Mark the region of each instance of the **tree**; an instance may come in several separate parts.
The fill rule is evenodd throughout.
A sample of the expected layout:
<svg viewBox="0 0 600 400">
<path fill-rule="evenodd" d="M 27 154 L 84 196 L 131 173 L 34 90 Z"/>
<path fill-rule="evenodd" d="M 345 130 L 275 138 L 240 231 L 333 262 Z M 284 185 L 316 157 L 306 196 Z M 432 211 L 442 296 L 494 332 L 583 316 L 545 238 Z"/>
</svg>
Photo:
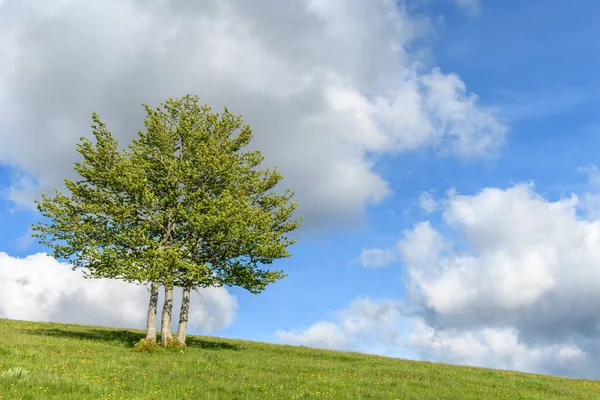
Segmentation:
<svg viewBox="0 0 600 400">
<path fill-rule="evenodd" d="M 226 109 L 222 114 L 211 112 L 211 107 L 199 105 L 197 96 L 187 96 L 176 100 L 170 99 L 154 110 L 147 107 L 146 132 L 140 134 L 131 146 L 133 162 L 143 166 L 147 173 L 155 173 L 156 177 L 149 181 L 150 190 L 161 195 L 169 203 L 172 244 L 178 249 L 177 261 L 170 264 L 175 268 L 170 275 L 172 279 L 165 288 L 166 298 L 172 295 L 170 284 L 183 287 L 181 312 L 176 340 L 181 344 L 185 343 L 191 291 L 195 288 L 217 286 L 239 286 L 258 294 L 269 284 L 286 276 L 282 271 L 272 271 L 260 268 L 276 259 L 290 256 L 286 248 L 296 241 L 285 236 L 298 227 L 301 221 L 291 219 L 297 204 L 290 201 L 294 194 L 288 191 L 278 195 L 273 189 L 283 177 L 275 170 L 258 169 L 264 158 L 259 151 L 241 151 L 251 143 L 252 135 L 250 127 L 243 124 L 242 118 L 231 113 Z M 162 338 L 171 333 L 164 330 L 170 326 L 170 303 L 163 309 Z"/>
<path fill-rule="evenodd" d="M 145 132 L 140 132 L 127 151 L 119 151 L 117 142 L 95 114 L 93 128 L 96 145 L 83 137 L 77 149 L 85 159 L 74 167 L 82 179 L 78 181 L 64 180 L 71 193 L 69 198 L 57 191 L 53 198 L 43 195 L 37 207 L 51 222 L 34 226 L 34 236 L 53 250 L 55 257 L 70 260 L 75 267 L 85 267 L 86 276 L 116 278 L 151 286 L 146 339 L 156 339 L 156 303 L 159 284 L 165 287 L 165 300 L 161 321 L 161 338 L 166 345 L 171 338 L 172 290 L 174 286 L 184 287 L 177 338 L 181 345 L 185 343 L 191 291 L 196 288 L 216 286 L 239 286 L 258 294 L 269 284 L 286 276 L 282 271 L 272 271 L 261 267 L 288 255 L 287 248 L 296 241 L 287 237 L 301 222 L 291 218 L 296 206 L 289 191 L 279 194 L 272 190 L 283 177 L 275 170 L 257 169 L 264 159 L 259 151 L 241 151 L 252 142 L 251 128 L 226 109 L 222 114 L 212 112 L 208 106 L 200 106 L 197 96 L 188 96 L 176 100 L 170 99 L 155 110 L 146 105 Z"/>
</svg>

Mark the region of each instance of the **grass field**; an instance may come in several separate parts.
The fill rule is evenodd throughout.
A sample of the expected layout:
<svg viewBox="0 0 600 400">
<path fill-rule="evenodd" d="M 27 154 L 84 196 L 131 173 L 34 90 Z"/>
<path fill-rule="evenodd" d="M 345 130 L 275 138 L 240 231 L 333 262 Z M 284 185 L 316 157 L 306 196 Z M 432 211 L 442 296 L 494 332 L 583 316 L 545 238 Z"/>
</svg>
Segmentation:
<svg viewBox="0 0 600 400">
<path fill-rule="evenodd" d="M 315 350 L 307 348 L 214 338 L 191 336 L 183 353 L 161 349 L 154 353 L 135 352 L 132 345 L 144 336 L 142 331 L 47 323 L 35 323 L 0 319 L 0 398 L 5 399 L 329 399 L 600 399 L 600 381 L 580 380 L 404 360 L 340 352 Z M 23 378 L 3 373 L 14 367 L 24 367 L 28 372 Z"/>
</svg>

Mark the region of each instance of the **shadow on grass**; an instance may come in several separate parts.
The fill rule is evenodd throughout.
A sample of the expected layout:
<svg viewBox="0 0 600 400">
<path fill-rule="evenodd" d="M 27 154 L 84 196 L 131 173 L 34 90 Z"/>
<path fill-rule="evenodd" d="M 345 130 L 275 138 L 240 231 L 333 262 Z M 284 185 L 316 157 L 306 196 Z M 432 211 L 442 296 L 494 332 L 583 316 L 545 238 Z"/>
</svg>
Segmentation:
<svg viewBox="0 0 600 400">
<path fill-rule="evenodd" d="M 102 342 L 114 342 L 121 343 L 128 347 L 133 347 L 141 339 L 145 337 L 144 333 L 134 332 L 127 330 L 113 330 L 91 329 L 84 331 L 79 331 L 67 330 L 55 328 L 49 329 L 27 329 L 22 331 L 30 335 L 43 336 L 47 336 L 87 340 Z M 225 342 L 209 341 L 192 336 L 186 339 L 186 345 L 190 348 L 199 348 L 211 350 L 239 350 L 239 346 Z"/>
<path fill-rule="evenodd" d="M 187 347 L 207 349 L 208 350 L 233 350 L 237 351 L 241 349 L 238 347 L 240 346 L 224 342 L 210 341 L 204 340 L 197 337 L 188 337 L 186 340 Z"/>
</svg>

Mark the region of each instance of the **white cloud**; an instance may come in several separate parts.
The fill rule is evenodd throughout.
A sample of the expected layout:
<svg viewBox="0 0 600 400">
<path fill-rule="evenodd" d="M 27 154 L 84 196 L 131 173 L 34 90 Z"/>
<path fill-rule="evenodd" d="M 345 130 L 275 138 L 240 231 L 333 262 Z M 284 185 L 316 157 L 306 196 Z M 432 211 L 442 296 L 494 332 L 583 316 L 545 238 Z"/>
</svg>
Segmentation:
<svg viewBox="0 0 600 400">
<path fill-rule="evenodd" d="M 288 344 L 301 345 L 311 347 L 327 349 L 345 349 L 347 345 L 346 337 L 339 327 L 335 324 L 330 322 L 322 321 L 316 323 L 305 329 L 299 332 L 295 331 L 279 331 L 275 334 L 280 340 Z"/>
<path fill-rule="evenodd" d="M 379 268 L 386 267 L 396 259 L 396 255 L 393 249 L 385 249 L 374 248 L 370 249 L 363 249 L 359 257 L 359 261 L 362 266 L 374 268 Z"/>
<path fill-rule="evenodd" d="M 419 199 L 419 205 L 421 209 L 428 213 L 432 213 L 438 209 L 438 204 L 434 197 L 428 192 L 422 192 Z"/>
<path fill-rule="evenodd" d="M 445 222 L 462 236 L 468 246 L 468 251 L 441 253 L 442 249 L 451 247 L 451 243 L 425 222 L 406 235 L 401 245 L 410 276 L 419 286 L 427 306 L 439 314 L 477 317 L 481 311 L 489 313 L 490 309 L 504 312 L 504 317 L 517 317 L 526 307 L 543 308 L 554 295 L 573 301 L 582 294 L 581 290 L 592 291 L 600 287 L 600 274 L 597 245 L 600 238 L 600 222 L 578 219 L 575 209 L 577 198 L 573 197 L 554 202 L 547 201 L 535 193 L 531 185 L 518 185 L 505 189 L 486 189 L 474 196 L 453 196 L 443 214 Z"/>
<path fill-rule="evenodd" d="M 401 344 L 407 340 L 409 331 L 404 328 L 407 320 L 402 314 L 399 302 L 392 300 L 373 300 L 363 297 L 354 299 L 345 309 L 336 312 L 335 321 L 321 321 L 299 330 L 287 331 L 279 331 L 275 334 L 279 341 L 290 344 L 321 348 L 367 352 L 409 357 L 416 357 L 413 353 L 402 348 Z"/>
<path fill-rule="evenodd" d="M 449 352 L 462 362 L 511 368 L 598 377 L 600 372 L 599 340 L 600 320 L 595 306 L 600 302 L 600 221 L 576 213 L 581 201 L 576 195 L 551 202 L 535 192 L 532 184 L 519 184 L 506 189 L 488 188 L 475 195 L 450 194 L 442 215 L 446 226 L 454 232 L 451 236 L 444 236 L 427 222 L 417 224 L 413 230 L 407 231 L 400 245 L 410 284 L 417 289 L 411 298 L 424 320 L 450 347 Z M 474 349 L 481 348 L 482 355 L 472 354 L 473 360 L 459 353 L 462 341 L 472 343 Z M 572 368 L 558 361 L 548 364 L 548 359 L 563 360 L 574 356 Z M 511 353 L 502 355 L 499 346 L 507 345 Z M 424 344 L 425 348 L 431 349 L 432 344 Z"/>
<path fill-rule="evenodd" d="M 31 200 L 37 197 L 39 190 L 36 184 L 30 176 L 22 173 L 14 173 L 11 178 L 12 184 L 5 191 L 6 198 L 12 202 L 15 207 L 11 209 L 11 212 L 23 209 L 31 211 L 37 210 L 35 203 Z"/>
<path fill-rule="evenodd" d="M 79 136 L 89 134 L 90 113 L 96 109 L 123 144 L 128 142 L 142 124 L 142 101 L 153 105 L 169 97 L 195 91 L 217 110 L 226 104 L 234 112 L 242 113 L 255 131 L 255 145 L 263 150 L 269 163 L 279 165 L 288 187 L 294 189 L 307 221 L 314 223 L 338 219 L 350 220 L 360 214 L 365 203 L 377 202 L 391 193 L 386 181 L 373 171 L 373 154 L 407 151 L 428 145 L 461 157 L 487 157 L 502 144 L 506 128 L 494 118 L 494 111 L 480 107 L 458 76 L 423 67 L 417 54 L 408 52 L 405 45 L 422 32 L 420 17 L 410 15 L 395 1 L 292 0 L 275 4 L 261 0 L 251 3 L 239 0 L 167 1 L 111 0 L 100 3 L 81 1 L 29 1 L 7 0 L 0 15 L 0 59 L 0 162 L 20 170 L 30 181 L 15 182 L 11 191 L 11 200 L 27 204 L 42 191 L 51 191 L 69 174 L 76 159 L 75 144 Z"/>
<path fill-rule="evenodd" d="M 189 318 L 190 328 L 197 331 L 208 332 L 212 332 L 229 326 L 235 319 L 238 306 L 237 298 L 229 293 L 224 287 L 215 288 L 208 288 L 200 289 L 192 293 L 192 302 L 190 306 L 190 313 Z M 179 318 L 179 308 L 181 305 L 180 299 L 173 305 L 177 308 L 176 318 Z M 173 292 L 178 300 L 181 296 L 181 289 L 177 289 Z"/>
<path fill-rule="evenodd" d="M 429 360 L 500 369 L 544 373 L 567 374 L 576 374 L 580 376 L 595 376 L 590 369 L 590 361 L 587 355 L 576 345 L 567 343 L 561 344 L 526 345 L 519 341 L 519 332 L 512 328 L 485 328 L 467 331 L 457 330 L 436 330 L 426 324 L 422 321 L 418 321 L 415 329 L 406 343 L 420 353 L 422 357 Z"/>
<path fill-rule="evenodd" d="M 440 242 L 435 244 L 435 233 L 430 230 L 427 222 L 420 229 L 416 229 L 414 233 L 408 233 L 408 236 L 421 235 L 428 235 L 432 236 L 427 241 L 423 242 L 426 238 L 422 236 L 417 240 L 407 244 L 400 240 L 396 245 L 382 248 L 371 248 L 363 249 L 357 260 L 363 267 L 378 268 L 386 267 L 403 257 L 403 247 L 410 246 L 419 246 L 422 250 L 419 254 L 426 255 L 431 255 L 431 251 L 441 251 L 444 245 Z M 440 204 L 429 192 L 422 192 L 419 198 L 419 206 L 429 214 L 434 212 L 440 208 Z M 430 259 L 420 262 L 431 262 L 431 257 Z M 414 251 L 412 254 L 418 254 Z"/>
<path fill-rule="evenodd" d="M 87 324 L 145 329 L 147 304 L 149 299 L 149 293 L 146 287 L 107 279 L 84 279 L 80 270 L 72 271 L 70 265 L 59 262 L 46 254 L 40 253 L 21 258 L 13 257 L 0 252 L 0 318 Z M 206 332 L 218 330 L 231 324 L 236 314 L 237 300 L 223 288 L 209 288 L 192 294 L 189 323 L 190 330 Z M 181 289 L 175 289 L 173 321 L 174 329 L 177 323 L 181 301 Z M 158 300 L 162 302 L 162 294 Z"/>
</svg>

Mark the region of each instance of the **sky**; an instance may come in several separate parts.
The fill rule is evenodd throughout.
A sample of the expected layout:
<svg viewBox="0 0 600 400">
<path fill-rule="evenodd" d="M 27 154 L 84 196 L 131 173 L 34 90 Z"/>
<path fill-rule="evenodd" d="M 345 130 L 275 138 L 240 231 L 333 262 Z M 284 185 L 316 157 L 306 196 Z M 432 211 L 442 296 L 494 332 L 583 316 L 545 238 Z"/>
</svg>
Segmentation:
<svg viewBox="0 0 600 400">
<path fill-rule="evenodd" d="M 30 237 L 30 226 L 41 218 L 32 201 L 63 186 L 64 177 L 73 178 L 77 139 L 90 136 L 91 113 L 96 110 L 122 144 L 131 140 L 143 126 L 143 102 L 152 105 L 191 92 L 218 111 L 226 106 L 253 127 L 254 146 L 264 152 L 266 166 L 278 166 L 284 177 L 282 185 L 294 191 L 304 222 L 290 256 L 273 264 L 290 275 L 256 296 L 237 288 L 211 288 L 193 294 L 189 326 L 193 333 L 574 377 L 600 379 L 600 171 L 596 154 L 600 145 L 599 92 L 600 44 L 599 3 L 589 0 L 572 3 L 555 0 L 505 1 L 465 0 L 290 0 L 282 3 L 263 0 L 3 0 L 0 9 L 0 318 L 144 328 L 147 288 L 110 280 L 87 280 Z"/>
</svg>

